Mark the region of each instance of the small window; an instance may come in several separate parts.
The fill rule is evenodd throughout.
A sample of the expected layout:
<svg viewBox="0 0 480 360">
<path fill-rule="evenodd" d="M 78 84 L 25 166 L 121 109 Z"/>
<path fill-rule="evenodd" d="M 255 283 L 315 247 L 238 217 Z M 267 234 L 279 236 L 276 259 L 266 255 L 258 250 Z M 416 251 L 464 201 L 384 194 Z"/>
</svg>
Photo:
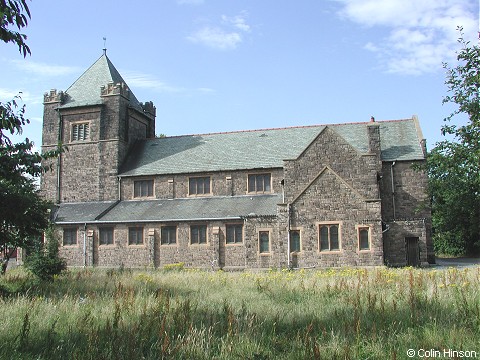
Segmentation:
<svg viewBox="0 0 480 360">
<path fill-rule="evenodd" d="M 194 178 L 189 178 L 189 195 L 204 195 L 209 194 L 211 193 L 210 188 L 211 178 L 209 177 L 192 177 Z"/>
<path fill-rule="evenodd" d="M 229 244 L 242 243 L 243 241 L 243 225 L 241 224 L 234 224 L 230 225 L 226 225 L 226 243 Z"/>
<path fill-rule="evenodd" d="M 360 250 L 370 250 L 369 230 L 369 228 L 367 227 L 362 227 L 358 229 L 359 247 Z"/>
<path fill-rule="evenodd" d="M 269 174 L 253 174 L 248 176 L 248 192 L 253 193 L 264 193 L 271 192 L 271 175 Z"/>
<path fill-rule="evenodd" d="M 134 181 L 134 196 L 135 198 L 140 197 L 153 197 L 153 184 L 154 184 L 153 180 L 137 180 L 139 181 Z"/>
<path fill-rule="evenodd" d="M 260 231 L 259 234 L 259 252 L 262 253 L 267 253 L 270 251 L 269 246 L 269 231 Z"/>
<path fill-rule="evenodd" d="M 143 227 L 130 227 L 129 230 L 128 244 L 131 245 L 142 245 L 143 243 Z"/>
<path fill-rule="evenodd" d="M 77 228 L 64 228 L 63 231 L 63 244 L 64 246 L 75 245 L 77 244 Z"/>
<path fill-rule="evenodd" d="M 191 244 L 206 244 L 207 231 L 207 226 L 205 225 L 192 225 L 190 228 L 190 238 Z"/>
<path fill-rule="evenodd" d="M 113 245 L 113 236 L 114 232 L 113 227 L 103 227 L 105 228 L 100 228 L 99 233 L 99 245 Z"/>
<path fill-rule="evenodd" d="M 81 123 L 79 124 L 74 124 L 72 127 L 72 141 L 84 141 L 89 139 L 90 130 L 89 127 L 89 123 Z"/>
<path fill-rule="evenodd" d="M 290 233 L 290 252 L 300 252 L 300 230 L 291 230 Z"/>
<path fill-rule="evenodd" d="M 175 226 L 166 226 L 161 228 L 161 244 L 176 244 L 176 237 L 177 227 Z"/>
<path fill-rule="evenodd" d="M 320 225 L 319 230 L 320 239 L 319 240 L 319 245 L 320 251 L 340 251 L 339 236 L 339 224 L 330 224 L 328 225 Z"/>
</svg>

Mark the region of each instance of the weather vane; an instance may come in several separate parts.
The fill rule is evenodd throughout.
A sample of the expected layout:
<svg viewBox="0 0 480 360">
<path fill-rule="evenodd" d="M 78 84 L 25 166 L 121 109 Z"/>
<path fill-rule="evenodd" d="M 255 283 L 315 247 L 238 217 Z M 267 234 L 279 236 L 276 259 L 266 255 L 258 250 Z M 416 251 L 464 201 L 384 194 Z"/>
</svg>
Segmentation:
<svg viewBox="0 0 480 360">
<path fill-rule="evenodd" d="M 107 38 L 105 37 L 103 37 L 104 43 L 104 48 L 103 49 L 105 55 L 107 50 L 106 47 L 106 42 Z"/>
</svg>

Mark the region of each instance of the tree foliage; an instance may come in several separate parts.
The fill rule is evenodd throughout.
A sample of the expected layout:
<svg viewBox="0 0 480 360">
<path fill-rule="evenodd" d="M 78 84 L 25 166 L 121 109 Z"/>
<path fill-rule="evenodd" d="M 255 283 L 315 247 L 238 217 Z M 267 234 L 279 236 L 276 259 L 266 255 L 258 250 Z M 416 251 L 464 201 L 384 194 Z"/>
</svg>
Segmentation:
<svg viewBox="0 0 480 360">
<path fill-rule="evenodd" d="M 5 103 L 0 103 L 0 247 L 1 273 L 5 272 L 8 261 L 15 248 L 28 246 L 36 238 L 41 237 L 49 222 L 49 212 L 50 204 L 40 197 L 35 179 L 45 170 L 42 166 L 41 160 L 57 156 L 61 148 L 42 154 L 34 151 L 34 144 L 27 137 L 23 142 L 13 143 L 8 136 L 15 134 L 21 134 L 23 126 L 30 122 L 25 117 L 25 105 L 20 106 L 19 102 L 21 98 L 17 96 L 12 100 Z M 0 0 L 0 40 L 7 42 L 13 42 L 18 45 L 20 53 L 24 55 L 31 53 L 25 42 L 26 36 L 15 31 L 9 30 L 9 26 L 14 25 L 19 29 L 26 26 L 30 13 L 25 0 Z"/>
<path fill-rule="evenodd" d="M 66 269 L 66 263 L 64 259 L 60 258 L 59 253 L 59 240 L 54 229 L 51 225 L 45 232 L 46 244 L 44 245 L 42 241 L 36 241 L 30 246 L 34 248 L 29 249 L 31 253 L 27 259 L 26 266 L 32 273 L 40 279 L 46 281 L 52 281 L 55 275 L 59 275 L 62 271 Z"/>
<path fill-rule="evenodd" d="M 31 54 L 30 49 L 26 43 L 27 36 L 15 30 L 11 30 L 10 27 L 15 27 L 19 30 L 27 26 L 28 20 L 31 16 L 26 0 L 0 0 L 0 40 L 6 43 L 13 42 L 18 46 L 20 52 L 24 57 L 28 54 Z"/>
<path fill-rule="evenodd" d="M 429 153 L 428 166 L 430 193 L 432 197 L 432 208 L 433 224 L 435 232 L 434 241 L 436 251 L 443 253 L 455 255 L 474 253 L 480 249 L 480 46 L 472 44 L 464 38 L 463 30 L 459 27 L 461 49 L 457 54 L 458 65 L 452 68 L 448 64 L 444 64 L 447 74 L 445 83 L 449 92 L 443 99 L 444 104 L 451 103 L 458 106 L 446 119 L 441 133 L 449 138 L 437 143 L 434 149 Z M 459 115 L 468 117 L 466 123 L 461 125 L 452 123 Z"/>
</svg>

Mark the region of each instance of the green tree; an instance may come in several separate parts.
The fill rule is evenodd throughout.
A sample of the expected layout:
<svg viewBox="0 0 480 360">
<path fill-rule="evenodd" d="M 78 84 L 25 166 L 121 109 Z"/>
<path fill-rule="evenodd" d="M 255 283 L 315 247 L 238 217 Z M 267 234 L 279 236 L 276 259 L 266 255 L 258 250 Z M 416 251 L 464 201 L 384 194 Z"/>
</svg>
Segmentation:
<svg viewBox="0 0 480 360">
<path fill-rule="evenodd" d="M 45 232 L 46 244 L 44 245 L 42 241 L 37 241 L 32 244 L 31 255 L 27 258 L 26 267 L 36 276 L 40 279 L 46 281 L 52 281 L 55 275 L 59 275 L 62 271 L 66 269 L 66 263 L 64 259 L 60 258 L 59 253 L 59 240 L 54 228 L 50 225 Z"/>
<path fill-rule="evenodd" d="M 27 26 L 29 17 L 31 17 L 29 9 L 25 0 L 0 0 L 0 40 L 6 43 L 11 42 L 15 43 L 19 48 L 20 53 L 22 53 L 24 57 L 31 52 L 26 42 L 27 36 L 9 28 L 10 27 L 15 27 L 19 30 Z"/>
<path fill-rule="evenodd" d="M 447 74 L 445 83 L 448 89 L 448 93 L 443 100 L 444 104 L 451 103 L 456 105 L 456 109 L 445 119 L 445 123 L 442 129 L 442 134 L 448 138 L 436 144 L 429 154 L 428 161 L 428 168 L 430 192 L 432 199 L 432 217 L 434 229 L 434 243 L 437 252 L 455 255 L 476 253 L 480 248 L 480 47 L 464 39 L 463 29 L 459 27 L 461 49 L 457 54 L 458 65 L 452 68 L 448 64 L 444 64 Z M 468 117 L 464 125 L 460 125 L 453 122 L 459 115 Z"/>
<path fill-rule="evenodd" d="M 56 157 L 61 150 L 61 145 L 58 149 L 42 154 L 34 151 L 34 144 L 27 138 L 22 142 L 13 144 L 8 135 L 21 134 L 23 126 L 30 122 L 25 117 L 25 105 L 20 106 L 19 101 L 21 97 L 17 96 L 11 101 L 4 103 L 0 103 L 0 256 L 1 266 L 0 271 L 2 275 L 6 270 L 8 260 L 17 247 L 27 247 L 36 238 L 41 237 L 49 222 L 49 214 L 50 204 L 40 197 L 35 179 L 45 170 L 41 164 L 42 159 Z M 31 52 L 25 42 L 26 36 L 10 29 L 9 26 L 15 26 L 20 29 L 26 26 L 30 13 L 25 0 L 0 0 L 0 39 L 6 43 L 12 42 L 18 45 L 20 53 L 25 56 Z"/>
</svg>

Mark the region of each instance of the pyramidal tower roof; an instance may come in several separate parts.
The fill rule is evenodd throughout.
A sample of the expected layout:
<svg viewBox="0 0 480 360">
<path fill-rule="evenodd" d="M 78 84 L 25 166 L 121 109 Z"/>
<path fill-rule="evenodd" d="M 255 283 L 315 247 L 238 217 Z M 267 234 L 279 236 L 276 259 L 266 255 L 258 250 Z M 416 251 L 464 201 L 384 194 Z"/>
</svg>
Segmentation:
<svg viewBox="0 0 480 360">
<path fill-rule="evenodd" d="M 122 77 L 104 51 L 101 57 L 82 74 L 65 92 L 66 96 L 66 100 L 61 108 L 93 105 L 102 104 L 101 93 L 101 87 L 106 86 L 110 83 L 119 84 L 126 84 L 125 80 Z M 140 103 L 132 92 L 130 90 L 129 95 L 130 104 L 137 109 L 141 109 Z"/>
</svg>

